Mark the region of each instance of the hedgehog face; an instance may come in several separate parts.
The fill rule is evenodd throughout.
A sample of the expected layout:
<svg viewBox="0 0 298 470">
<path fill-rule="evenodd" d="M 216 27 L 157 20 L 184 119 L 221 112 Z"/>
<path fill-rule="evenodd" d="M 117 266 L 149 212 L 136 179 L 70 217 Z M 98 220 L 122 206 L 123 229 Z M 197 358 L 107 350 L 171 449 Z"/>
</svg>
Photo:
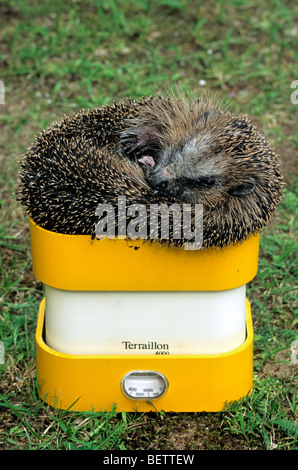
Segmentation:
<svg viewBox="0 0 298 470">
<path fill-rule="evenodd" d="M 137 152 L 137 160 L 142 167 L 147 180 L 154 193 L 164 197 L 173 198 L 179 203 L 201 203 L 214 206 L 218 201 L 222 204 L 226 196 L 239 197 L 250 195 L 254 192 L 257 183 L 250 168 L 246 168 L 241 165 L 238 172 L 235 164 L 231 173 L 232 157 L 225 154 L 225 149 L 212 139 L 212 128 L 206 132 L 196 129 L 196 137 L 185 137 L 184 141 L 178 145 L 159 149 L 158 143 L 154 138 L 158 133 L 155 129 L 139 128 L 125 132 L 130 139 L 137 134 L 138 138 L 130 148 L 132 152 Z"/>
<path fill-rule="evenodd" d="M 201 201 L 204 193 L 216 190 L 220 190 L 224 184 L 224 180 L 223 169 L 216 155 L 208 155 L 208 150 L 198 143 L 198 138 L 190 139 L 183 145 L 177 148 L 168 148 L 160 155 L 156 159 L 156 164 L 153 156 L 153 162 L 146 155 L 137 160 L 144 166 L 144 172 L 149 184 L 153 189 L 157 193 L 163 194 L 169 197 L 174 197 L 177 202 L 193 203 Z"/>
</svg>

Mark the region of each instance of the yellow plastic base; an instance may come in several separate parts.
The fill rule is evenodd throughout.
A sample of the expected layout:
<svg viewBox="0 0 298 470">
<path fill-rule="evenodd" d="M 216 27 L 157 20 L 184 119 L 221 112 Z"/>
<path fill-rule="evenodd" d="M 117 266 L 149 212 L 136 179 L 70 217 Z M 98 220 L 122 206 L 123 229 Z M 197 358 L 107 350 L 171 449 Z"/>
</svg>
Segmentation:
<svg viewBox="0 0 298 470">
<path fill-rule="evenodd" d="M 171 355 L 167 356 L 145 355 L 71 355 L 58 352 L 48 347 L 43 338 L 45 314 L 45 298 L 40 305 L 36 334 L 37 356 L 37 370 L 40 396 L 46 403 L 57 408 L 81 411 L 93 410 L 97 411 L 106 410 L 111 411 L 114 404 L 117 403 L 117 411 L 146 411 L 163 410 L 167 412 L 199 412 L 206 411 L 213 412 L 222 411 L 226 402 L 237 401 L 249 393 L 253 385 L 253 333 L 250 304 L 246 299 L 246 313 L 247 335 L 245 342 L 238 348 L 230 352 L 212 355 Z M 148 402 L 141 400 L 135 400 L 125 397 L 120 388 L 120 383 L 123 376 L 134 370 L 153 370 L 163 373 L 168 380 L 169 384 L 168 391 L 162 398 Z"/>
<path fill-rule="evenodd" d="M 68 235 L 52 232 L 39 227 L 30 220 L 31 243 L 33 267 L 35 275 L 42 283 L 59 289 L 89 291 L 217 291 L 235 288 L 248 283 L 256 276 L 258 267 L 259 234 L 248 239 L 237 245 L 230 245 L 222 249 L 214 248 L 190 251 L 166 246 L 160 246 L 156 243 L 151 244 L 143 240 L 105 239 L 92 241 L 90 235 Z"/>
</svg>

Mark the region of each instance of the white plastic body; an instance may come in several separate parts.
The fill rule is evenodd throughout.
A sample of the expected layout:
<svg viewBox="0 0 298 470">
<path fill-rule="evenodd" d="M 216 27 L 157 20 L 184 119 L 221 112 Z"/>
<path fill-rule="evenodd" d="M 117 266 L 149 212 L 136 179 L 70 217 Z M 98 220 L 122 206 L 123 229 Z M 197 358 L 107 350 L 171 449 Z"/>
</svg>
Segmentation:
<svg viewBox="0 0 298 470">
<path fill-rule="evenodd" d="M 76 355 L 175 354 L 216 354 L 230 351 L 240 346 L 246 339 L 246 285 L 230 290 L 210 292 L 98 292 L 67 291 L 45 286 L 46 311 L 45 316 L 45 340 L 48 346 L 59 352 Z"/>
</svg>

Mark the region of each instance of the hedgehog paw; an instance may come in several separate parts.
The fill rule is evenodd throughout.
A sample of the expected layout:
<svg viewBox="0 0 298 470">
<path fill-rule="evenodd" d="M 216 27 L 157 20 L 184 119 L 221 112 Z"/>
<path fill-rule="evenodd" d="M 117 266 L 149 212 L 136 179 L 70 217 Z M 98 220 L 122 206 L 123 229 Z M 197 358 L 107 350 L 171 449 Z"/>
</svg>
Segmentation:
<svg viewBox="0 0 298 470">
<path fill-rule="evenodd" d="M 120 143 L 122 146 L 125 155 L 129 157 L 134 157 L 138 158 L 144 155 L 152 153 L 156 149 L 156 145 L 154 137 L 154 131 L 152 127 L 148 126 L 141 126 L 127 129 L 120 134 Z"/>
</svg>

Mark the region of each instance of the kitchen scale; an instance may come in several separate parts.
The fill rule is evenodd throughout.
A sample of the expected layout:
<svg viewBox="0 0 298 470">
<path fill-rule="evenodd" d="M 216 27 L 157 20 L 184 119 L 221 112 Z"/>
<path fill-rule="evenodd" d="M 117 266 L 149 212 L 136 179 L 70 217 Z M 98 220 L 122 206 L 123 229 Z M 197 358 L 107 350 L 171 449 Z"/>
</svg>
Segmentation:
<svg viewBox="0 0 298 470">
<path fill-rule="evenodd" d="M 45 295 L 40 304 L 36 333 L 37 373 L 40 397 L 47 403 L 57 408 L 84 411 L 112 410 L 115 404 L 118 411 L 149 411 L 160 410 L 178 412 L 221 411 L 227 402 L 238 400 L 250 393 L 253 383 L 253 333 L 250 304 L 246 296 L 246 284 L 254 278 L 258 268 L 259 234 L 235 246 L 194 251 L 171 248 L 140 240 L 116 239 L 93 240 L 87 235 L 70 235 L 58 234 L 44 229 L 30 221 L 33 270 L 36 276 L 45 286 Z"/>
</svg>

